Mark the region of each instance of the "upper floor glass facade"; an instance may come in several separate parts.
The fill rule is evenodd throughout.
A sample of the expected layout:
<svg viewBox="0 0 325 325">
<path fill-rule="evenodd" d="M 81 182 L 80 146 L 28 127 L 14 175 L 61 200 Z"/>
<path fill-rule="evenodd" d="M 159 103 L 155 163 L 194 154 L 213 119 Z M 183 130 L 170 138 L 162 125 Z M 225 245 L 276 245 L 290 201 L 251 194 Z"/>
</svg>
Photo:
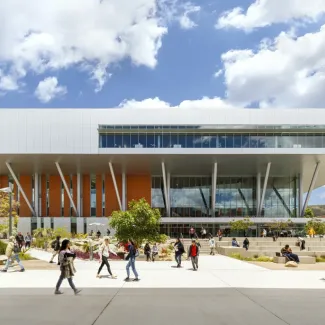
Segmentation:
<svg viewBox="0 0 325 325">
<path fill-rule="evenodd" d="M 244 128 L 236 131 L 239 127 L 231 126 L 224 130 L 219 126 L 206 126 L 202 127 L 194 126 L 106 126 L 108 127 L 100 126 L 99 131 L 99 147 L 102 148 L 325 148 L 325 126 L 323 131 L 318 127 L 312 128 L 310 127 L 290 129 L 287 125 L 280 130 L 274 126 L 273 128 L 269 126 L 262 132 L 262 125 L 255 129 L 251 126 L 249 130 Z"/>
</svg>

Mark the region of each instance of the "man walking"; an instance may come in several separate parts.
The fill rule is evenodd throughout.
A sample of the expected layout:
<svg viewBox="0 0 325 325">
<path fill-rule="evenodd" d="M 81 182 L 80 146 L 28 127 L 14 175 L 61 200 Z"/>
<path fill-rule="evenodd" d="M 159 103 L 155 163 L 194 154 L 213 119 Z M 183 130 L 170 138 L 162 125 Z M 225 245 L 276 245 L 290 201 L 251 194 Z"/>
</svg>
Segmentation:
<svg viewBox="0 0 325 325">
<path fill-rule="evenodd" d="M 194 272 L 195 271 L 197 271 L 198 267 L 198 261 L 199 251 L 199 247 L 197 245 L 195 240 L 192 240 L 192 245 L 189 247 L 188 252 L 188 259 L 191 258 L 192 263 Z"/>
<path fill-rule="evenodd" d="M 177 238 L 177 240 L 174 246 L 175 252 L 175 259 L 177 263 L 177 268 L 180 268 L 181 266 L 181 261 L 182 255 L 185 251 L 183 243 L 180 240 L 180 238 Z"/>
<path fill-rule="evenodd" d="M 11 264 L 13 259 L 15 259 L 20 267 L 20 272 L 24 272 L 26 270 L 25 269 L 21 262 L 19 258 L 19 253 L 21 250 L 16 240 L 15 242 L 15 238 L 16 237 L 12 236 L 9 238 L 9 242 L 6 248 L 6 250 L 5 254 L 7 257 L 7 261 L 5 266 L 2 272 L 7 272 L 8 269 Z"/>
<path fill-rule="evenodd" d="M 51 259 L 49 263 L 54 263 L 53 261 L 56 255 L 58 255 L 60 250 L 60 240 L 61 236 L 57 236 L 56 238 L 57 239 L 52 242 L 51 246 L 53 250 L 52 258 Z M 59 265 L 59 262 L 58 263 Z"/>
<path fill-rule="evenodd" d="M 24 240 L 24 237 L 20 231 L 16 236 L 16 243 L 18 244 L 19 248 L 22 248 Z"/>
<path fill-rule="evenodd" d="M 28 232 L 26 236 L 25 237 L 25 245 L 26 249 L 30 248 L 31 244 L 32 238 L 29 232 Z"/>
</svg>

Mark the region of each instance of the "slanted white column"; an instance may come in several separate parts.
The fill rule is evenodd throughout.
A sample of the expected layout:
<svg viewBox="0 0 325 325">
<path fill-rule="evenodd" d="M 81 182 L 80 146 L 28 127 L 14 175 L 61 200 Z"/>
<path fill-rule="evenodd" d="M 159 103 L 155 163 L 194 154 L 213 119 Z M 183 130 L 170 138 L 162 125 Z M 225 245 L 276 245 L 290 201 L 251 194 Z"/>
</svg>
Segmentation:
<svg viewBox="0 0 325 325">
<path fill-rule="evenodd" d="M 299 205 L 299 209 L 298 207 L 299 214 L 298 212 L 297 216 L 301 216 L 302 215 L 303 207 L 304 202 L 303 201 L 304 190 L 303 189 L 303 174 L 301 174 L 303 173 L 299 174 L 299 192 L 298 190 L 299 195 L 298 199 Z"/>
<path fill-rule="evenodd" d="M 162 164 L 163 183 L 164 187 L 164 193 L 166 204 L 167 215 L 168 217 L 170 216 L 170 212 L 168 196 L 167 182 L 167 178 L 165 164 L 164 162 L 160 163 Z"/>
<path fill-rule="evenodd" d="M 81 185 L 82 181 L 81 174 L 79 173 L 77 173 L 77 208 L 78 212 L 77 216 L 81 216 L 83 215 L 82 206 L 82 183 Z"/>
<path fill-rule="evenodd" d="M 170 172 L 167 172 L 167 197 L 169 215 L 171 215 L 171 205 L 170 192 L 170 188 L 171 176 Z"/>
<path fill-rule="evenodd" d="M 118 189 L 116 180 L 114 171 L 113 166 L 111 162 L 109 162 L 109 166 L 111 174 L 112 180 L 114 185 L 115 191 L 119 206 L 120 210 L 123 210 L 122 203 L 121 204 L 121 199 Z"/>
<path fill-rule="evenodd" d="M 38 178 L 37 183 L 38 181 L 38 195 L 37 199 L 39 210 L 39 214 L 37 220 L 37 228 L 41 228 L 41 217 L 43 212 L 42 209 L 42 188 L 41 175 L 39 175 Z"/>
<path fill-rule="evenodd" d="M 310 196 L 314 188 L 317 178 L 319 170 L 320 164 L 320 162 L 317 162 L 313 175 L 309 188 L 306 199 L 305 200 L 301 214 L 301 217 L 304 217 L 304 214 L 309 202 Z"/>
<path fill-rule="evenodd" d="M 126 197 L 127 193 L 126 175 L 126 173 L 124 172 L 122 172 L 122 205 L 123 211 L 126 211 L 127 209 Z"/>
<path fill-rule="evenodd" d="M 65 178 L 63 174 L 60 166 L 58 162 L 55 162 L 55 164 L 59 173 L 61 180 L 62 181 L 66 192 L 69 198 L 71 204 L 76 214 L 76 216 L 79 216 L 78 213 L 77 209 L 74 202 L 70 192 L 70 190 L 66 182 Z"/>
<path fill-rule="evenodd" d="M 260 171 L 257 175 L 256 182 L 256 217 L 258 217 L 259 210 L 260 206 L 261 194 L 261 174 Z"/>
<path fill-rule="evenodd" d="M 258 213 L 258 217 L 260 217 L 264 202 L 265 194 L 267 186 L 269 175 L 271 165 L 270 161 L 267 165 L 266 173 L 265 176 L 264 181 L 262 194 L 259 207 Z"/>
<path fill-rule="evenodd" d="M 39 216 L 39 177 L 38 173 L 35 173 L 34 176 L 34 206 L 35 212 L 37 219 Z"/>
<path fill-rule="evenodd" d="M 214 217 L 215 217 L 215 213 L 216 201 L 215 203 L 216 197 L 216 192 L 217 174 L 217 163 L 214 163 L 213 167 L 212 176 L 212 180 L 211 197 L 211 216 Z"/>
<path fill-rule="evenodd" d="M 33 208 L 31 203 L 28 199 L 22 187 L 11 166 L 7 161 L 6 164 L 6 165 L 17 186 L 25 201 L 31 212 L 33 216 L 36 216 L 36 214 Z"/>
</svg>

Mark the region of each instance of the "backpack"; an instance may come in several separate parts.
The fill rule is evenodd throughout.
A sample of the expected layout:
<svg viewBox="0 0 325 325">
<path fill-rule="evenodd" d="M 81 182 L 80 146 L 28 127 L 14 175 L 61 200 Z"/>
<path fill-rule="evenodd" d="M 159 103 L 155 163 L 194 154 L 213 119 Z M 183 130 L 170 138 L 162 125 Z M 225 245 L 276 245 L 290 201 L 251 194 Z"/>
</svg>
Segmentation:
<svg viewBox="0 0 325 325">
<path fill-rule="evenodd" d="M 17 243 L 15 243 L 13 248 L 13 252 L 16 254 L 20 253 L 21 251 L 21 249 Z"/>
</svg>

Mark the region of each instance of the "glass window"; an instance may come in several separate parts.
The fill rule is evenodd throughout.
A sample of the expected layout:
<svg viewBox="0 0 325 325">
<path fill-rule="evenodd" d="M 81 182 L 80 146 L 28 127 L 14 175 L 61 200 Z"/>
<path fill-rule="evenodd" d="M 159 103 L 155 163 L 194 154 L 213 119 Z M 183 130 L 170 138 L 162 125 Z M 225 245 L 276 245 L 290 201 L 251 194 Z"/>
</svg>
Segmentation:
<svg viewBox="0 0 325 325">
<path fill-rule="evenodd" d="M 114 138 L 114 134 L 109 134 L 105 136 L 106 138 L 106 147 L 109 148 L 114 148 L 115 141 Z"/>
<path fill-rule="evenodd" d="M 114 139 L 114 143 L 112 147 L 121 148 L 122 146 L 122 141 L 123 137 L 122 134 L 115 134 Z"/>
<path fill-rule="evenodd" d="M 203 134 L 202 137 L 202 148 L 210 148 L 210 140 L 211 138 L 209 134 Z"/>
<path fill-rule="evenodd" d="M 137 134 L 131 134 L 131 148 L 135 148 L 139 143 L 139 135 Z"/>
<path fill-rule="evenodd" d="M 249 148 L 250 145 L 249 140 L 249 135 L 245 134 L 241 136 L 241 147 L 244 148 Z"/>
<path fill-rule="evenodd" d="M 275 148 L 275 138 L 273 134 L 266 134 L 265 137 L 265 147 L 268 148 Z"/>
<path fill-rule="evenodd" d="M 240 148 L 242 147 L 241 140 L 241 135 L 239 134 L 235 134 L 234 137 L 234 148 Z"/>
<path fill-rule="evenodd" d="M 162 134 L 160 133 L 156 133 L 155 136 L 155 145 L 157 148 L 161 148 L 162 146 Z"/>
<path fill-rule="evenodd" d="M 297 138 L 297 146 L 302 148 L 306 148 L 306 135 L 303 133 L 298 133 Z"/>
<path fill-rule="evenodd" d="M 218 145 L 219 143 L 218 147 L 221 148 L 226 148 L 226 136 L 224 135 L 219 135 L 218 138 L 219 142 Z"/>
<path fill-rule="evenodd" d="M 193 142 L 194 142 L 194 138 L 193 134 L 187 134 L 187 148 L 192 148 L 194 147 Z"/>
<path fill-rule="evenodd" d="M 154 134 L 147 134 L 147 147 L 150 148 L 154 148 L 155 146 L 155 138 Z"/>
<path fill-rule="evenodd" d="M 182 133 L 178 135 L 178 143 L 182 148 L 186 148 L 187 144 L 186 146 L 186 134 Z"/>
<path fill-rule="evenodd" d="M 250 134 L 250 138 L 248 139 L 250 139 L 249 146 L 251 148 L 257 148 L 258 146 L 258 138 L 257 134 Z"/>
<path fill-rule="evenodd" d="M 234 142 L 233 135 L 231 134 L 226 134 L 225 139 L 226 144 L 226 148 L 233 148 L 234 146 Z"/>
<path fill-rule="evenodd" d="M 218 136 L 214 134 L 210 134 L 210 148 L 217 148 L 218 138 Z"/>
<path fill-rule="evenodd" d="M 323 148 L 322 134 L 315 134 L 314 139 L 315 137 L 315 148 Z"/>
<path fill-rule="evenodd" d="M 123 133 L 123 140 L 122 147 L 125 148 L 130 148 L 131 146 L 130 138 L 130 134 L 129 133 L 125 133 L 124 135 Z"/>
<path fill-rule="evenodd" d="M 179 145 L 178 140 L 178 134 L 176 133 L 171 133 L 171 147 L 173 147 Z"/>
<path fill-rule="evenodd" d="M 144 148 L 148 147 L 147 146 L 147 135 L 145 134 L 139 134 L 139 145 L 143 147 Z"/>
<path fill-rule="evenodd" d="M 196 148 L 201 148 L 202 146 L 202 136 L 199 134 L 195 134 L 194 137 L 193 142 L 193 146 Z"/>
<path fill-rule="evenodd" d="M 163 148 L 170 148 L 171 146 L 171 134 L 169 133 L 164 133 L 163 136 Z"/>
</svg>

